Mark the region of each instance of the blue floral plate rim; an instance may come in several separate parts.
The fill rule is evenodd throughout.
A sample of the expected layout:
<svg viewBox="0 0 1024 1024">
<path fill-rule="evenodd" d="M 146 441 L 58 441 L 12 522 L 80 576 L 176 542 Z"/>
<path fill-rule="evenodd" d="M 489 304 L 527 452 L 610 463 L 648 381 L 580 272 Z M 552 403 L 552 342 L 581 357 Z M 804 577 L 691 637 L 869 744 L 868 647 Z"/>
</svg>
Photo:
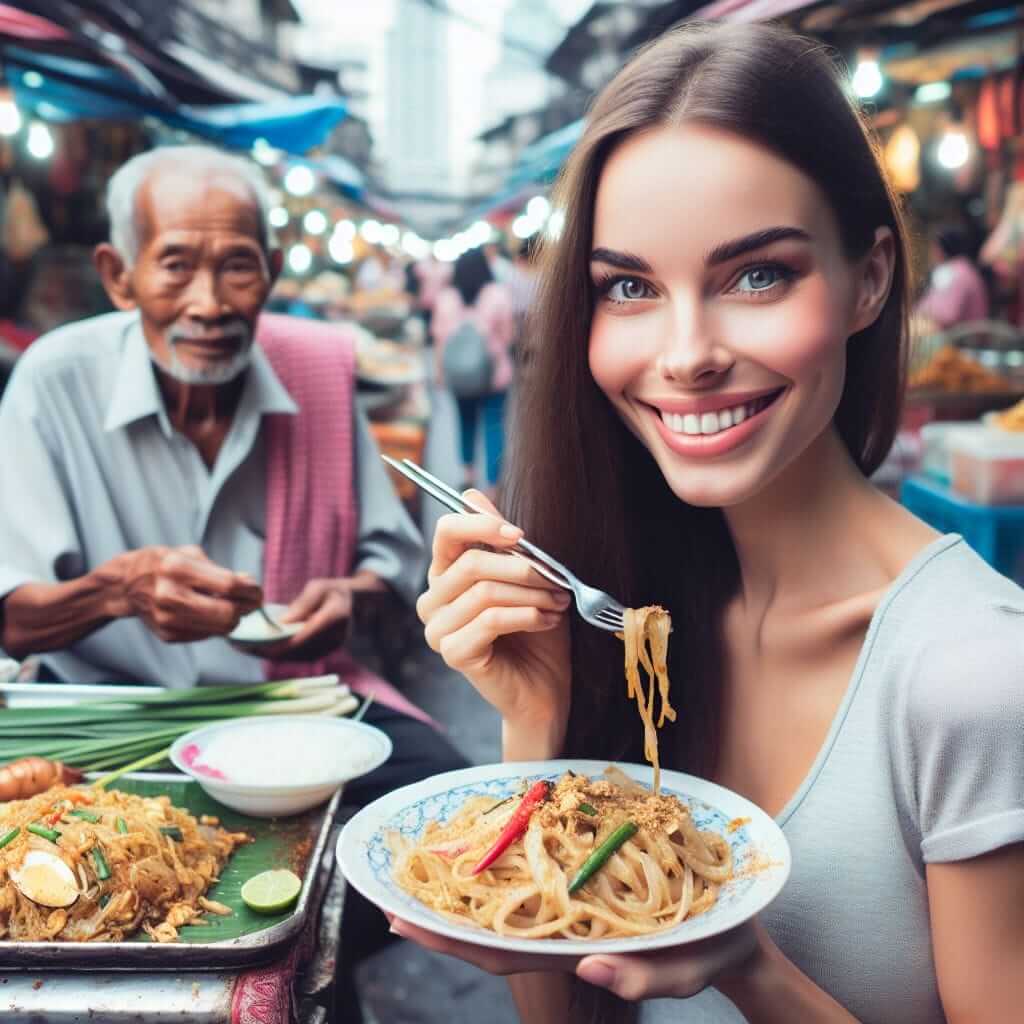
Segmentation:
<svg viewBox="0 0 1024 1024">
<path fill-rule="evenodd" d="M 651 766 L 592 760 L 562 759 L 550 761 L 490 764 L 444 773 L 388 793 L 360 810 L 347 822 L 337 840 L 336 859 L 348 882 L 367 899 L 385 911 L 418 926 L 456 940 L 510 951 L 579 956 L 597 953 L 629 953 L 687 944 L 730 930 L 755 916 L 774 900 L 790 877 L 791 861 L 790 847 L 779 825 L 757 805 L 726 788 L 691 775 L 663 769 L 662 788 L 688 802 L 699 827 L 719 828 L 731 844 L 740 876 L 723 887 L 716 905 L 709 911 L 668 930 L 638 937 L 598 940 L 534 939 L 507 938 L 468 923 L 462 924 L 432 910 L 401 890 L 391 877 L 391 857 L 386 838 L 391 831 L 416 836 L 429 820 L 447 820 L 468 796 L 480 793 L 500 797 L 515 793 L 522 779 L 557 778 L 569 771 L 598 777 L 612 763 L 642 784 L 652 785 Z M 748 819 L 728 832 L 724 825 Z"/>
</svg>

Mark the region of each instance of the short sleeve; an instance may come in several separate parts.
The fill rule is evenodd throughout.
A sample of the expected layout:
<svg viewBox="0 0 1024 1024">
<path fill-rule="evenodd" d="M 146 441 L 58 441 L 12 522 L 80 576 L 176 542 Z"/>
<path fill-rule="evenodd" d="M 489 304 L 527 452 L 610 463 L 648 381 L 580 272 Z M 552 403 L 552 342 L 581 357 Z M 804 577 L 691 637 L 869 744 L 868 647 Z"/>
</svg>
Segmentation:
<svg viewBox="0 0 1024 1024">
<path fill-rule="evenodd" d="M 966 611 L 954 637 L 945 634 L 919 662 L 907 705 L 907 746 L 919 819 L 922 858 L 926 863 L 960 861 L 1024 840 L 1024 595 L 1019 602 L 1000 603 Z"/>
<path fill-rule="evenodd" d="M 56 454 L 56 446 L 48 443 L 41 408 L 44 404 L 29 359 L 20 360 L 0 403 L 0 490 L 4 500 L 0 504 L 0 599 L 27 582 L 53 582 L 79 575 L 82 570 L 81 546 L 64 484 L 64 474 Z"/>
</svg>

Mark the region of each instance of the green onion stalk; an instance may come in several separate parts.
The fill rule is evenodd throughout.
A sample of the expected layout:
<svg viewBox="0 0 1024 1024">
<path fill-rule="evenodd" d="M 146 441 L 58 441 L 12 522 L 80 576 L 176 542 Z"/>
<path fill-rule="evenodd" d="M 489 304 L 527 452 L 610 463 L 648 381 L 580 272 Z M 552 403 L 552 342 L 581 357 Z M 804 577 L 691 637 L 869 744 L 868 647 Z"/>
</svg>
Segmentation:
<svg viewBox="0 0 1024 1024">
<path fill-rule="evenodd" d="M 335 674 L 257 684 L 206 686 L 84 701 L 55 707 L 5 708 L 0 716 L 0 765 L 31 755 L 57 760 L 84 771 L 111 771 L 146 760 L 151 765 L 165 762 L 169 746 L 179 737 L 209 723 L 241 717 L 291 714 L 337 716 L 352 714 L 359 702 Z"/>
</svg>

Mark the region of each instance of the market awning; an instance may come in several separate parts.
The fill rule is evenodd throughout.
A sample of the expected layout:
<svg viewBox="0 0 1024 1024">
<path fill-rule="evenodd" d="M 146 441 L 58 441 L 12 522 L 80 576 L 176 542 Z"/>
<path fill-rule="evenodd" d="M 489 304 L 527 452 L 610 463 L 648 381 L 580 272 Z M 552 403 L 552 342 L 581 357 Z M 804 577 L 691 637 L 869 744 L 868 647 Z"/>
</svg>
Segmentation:
<svg viewBox="0 0 1024 1024">
<path fill-rule="evenodd" d="M 2 50 L 7 79 L 20 109 L 48 121 L 67 121 L 82 118 L 130 120 L 153 116 L 166 124 L 233 148 L 250 149 L 259 138 L 289 153 L 301 154 L 320 144 L 347 113 L 341 97 L 290 97 L 266 103 L 225 104 L 200 107 L 162 102 L 114 69 L 78 60 L 7 46 Z"/>
<path fill-rule="evenodd" d="M 709 20 L 721 20 L 742 23 L 769 20 L 780 17 L 818 2 L 818 0 L 717 0 L 700 8 L 691 15 L 692 19 Z"/>
<path fill-rule="evenodd" d="M 579 119 L 543 137 L 524 149 L 508 180 L 507 188 L 512 189 L 534 182 L 549 182 L 555 177 L 571 151 L 582 135 L 584 126 L 584 119 Z"/>
<path fill-rule="evenodd" d="M 71 40 L 71 35 L 59 26 L 45 19 L 5 4 L 0 4 L 0 35 L 27 41 L 44 42 L 67 42 Z"/>
<path fill-rule="evenodd" d="M 273 48 L 240 32 L 231 24 L 215 17 L 191 0 L 50 0 L 19 0 L 18 6 L 64 29 L 78 48 L 120 70 L 144 86 L 144 76 L 156 77 L 178 101 L 202 103 L 262 101 L 293 95 L 303 90 L 298 65 L 283 59 Z"/>
</svg>

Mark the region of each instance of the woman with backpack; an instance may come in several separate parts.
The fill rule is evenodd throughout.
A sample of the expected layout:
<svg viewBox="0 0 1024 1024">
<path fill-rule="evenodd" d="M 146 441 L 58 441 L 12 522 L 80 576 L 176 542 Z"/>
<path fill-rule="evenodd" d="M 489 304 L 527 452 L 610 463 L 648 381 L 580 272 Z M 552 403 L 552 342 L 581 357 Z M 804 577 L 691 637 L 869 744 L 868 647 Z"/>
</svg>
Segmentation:
<svg viewBox="0 0 1024 1024">
<path fill-rule="evenodd" d="M 483 249 L 475 248 L 465 252 L 455 262 L 451 286 L 440 293 L 434 308 L 431 331 L 435 344 L 438 383 L 447 387 L 456 399 L 459 417 L 461 455 L 464 468 L 463 487 L 473 486 L 476 478 L 474 466 L 478 425 L 482 417 L 485 450 L 486 488 L 492 490 L 498 478 L 504 441 L 504 405 L 513 372 L 510 348 L 515 336 L 515 324 L 510 296 L 506 287 L 495 280 Z"/>
</svg>

